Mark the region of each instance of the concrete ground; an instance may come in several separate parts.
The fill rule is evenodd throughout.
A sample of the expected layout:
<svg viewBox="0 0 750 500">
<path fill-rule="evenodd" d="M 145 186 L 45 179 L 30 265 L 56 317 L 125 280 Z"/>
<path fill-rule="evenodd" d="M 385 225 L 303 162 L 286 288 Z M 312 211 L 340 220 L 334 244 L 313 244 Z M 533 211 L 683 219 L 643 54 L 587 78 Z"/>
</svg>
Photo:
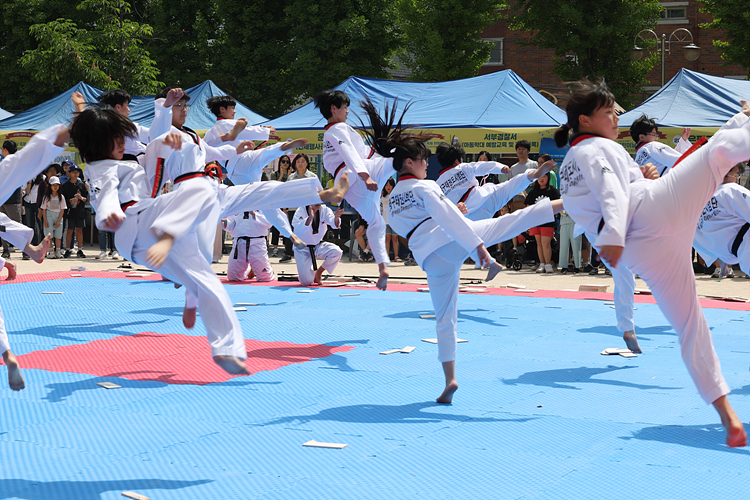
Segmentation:
<svg viewBox="0 0 750 500">
<path fill-rule="evenodd" d="M 558 290 L 577 290 L 580 284 L 609 285 L 607 292 L 612 293 L 615 284 L 611 277 L 604 275 L 602 271 L 596 276 L 592 276 L 587 273 L 573 274 L 562 274 L 557 270 L 552 274 L 537 274 L 530 266 L 524 266 L 521 271 L 505 270 L 494 279 L 490 286 L 503 287 L 510 283 L 525 286 L 529 289 Z M 40 264 L 21 260 L 21 253 L 15 250 L 11 253 L 11 261 L 17 265 L 18 273 L 40 273 L 70 270 L 72 266 L 84 266 L 93 271 L 102 271 L 117 268 L 123 261 L 105 260 L 101 261 L 94 258 L 99 252 L 98 246 L 87 245 L 83 248 L 87 258 L 49 259 Z M 736 279 L 715 279 L 703 274 L 696 276 L 696 286 L 700 297 L 746 297 L 750 299 L 750 281 L 746 281 L 746 275 L 735 266 Z M 336 271 L 336 275 L 351 277 L 355 276 L 373 279 L 377 278 L 377 267 L 375 263 L 360 263 L 356 259 L 350 262 L 347 254 L 343 258 Z M 402 263 L 393 262 L 389 268 L 392 282 L 419 284 L 424 283 L 425 273 L 417 266 L 406 266 Z M 271 262 L 277 275 L 288 274 L 296 274 L 296 265 L 294 261 L 279 263 L 279 257 L 271 257 Z M 473 266 L 465 265 L 461 273 L 462 278 L 482 281 L 487 272 L 473 269 Z M 212 265 L 218 273 L 226 272 L 227 256 L 223 255 L 220 263 Z M 648 288 L 643 280 L 637 279 L 637 288 Z"/>
</svg>

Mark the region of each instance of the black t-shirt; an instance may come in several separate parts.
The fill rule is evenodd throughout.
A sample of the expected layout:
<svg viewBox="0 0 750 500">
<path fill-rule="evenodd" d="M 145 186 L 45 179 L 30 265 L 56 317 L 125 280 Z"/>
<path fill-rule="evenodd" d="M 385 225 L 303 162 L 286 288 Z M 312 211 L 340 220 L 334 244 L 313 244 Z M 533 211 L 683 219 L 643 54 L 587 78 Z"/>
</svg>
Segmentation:
<svg viewBox="0 0 750 500">
<path fill-rule="evenodd" d="M 71 201 L 77 193 L 81 193 L 82 197 L 88 199 L 89 194 L 83 181 L 79 178 L 76 183 L 69 181 L 65 183 L 61 186 L 61 192 L 65 200 L 68 207 L 64 217 L 67 219 L 73 219 L 77 220 L 81 219 L 85 219 L 85 201 Z"/>
<path fill-rule="evenodd" d="M 547 198 L 551 200 L 557 200 L 561 198 L 559 190 L 551 186 L 541 190 L 537 185 L 528 193 L 524 203 L 527 205 L 533 205 L 543 199 Z M 555 227 L 557 222 L 551 222 L 549 223 L 540 225 L 539 227 Z"/>
<path fill-rule="evenodd" d="M 21 204 L 22 194 L 22 189 L 19 187 L 3 204 Z"/>
</svg>

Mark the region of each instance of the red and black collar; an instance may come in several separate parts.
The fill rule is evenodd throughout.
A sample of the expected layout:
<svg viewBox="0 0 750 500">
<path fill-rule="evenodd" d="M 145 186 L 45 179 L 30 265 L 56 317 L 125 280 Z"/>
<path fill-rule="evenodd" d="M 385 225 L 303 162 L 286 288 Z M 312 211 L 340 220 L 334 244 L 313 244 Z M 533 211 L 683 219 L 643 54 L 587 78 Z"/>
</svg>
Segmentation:
<svg viewBox="0 0 750 500">
<path fill-rule="evenodd" d="M 454 168 L 457 168 L 454 166 L 450 166 L 440 171 L 438 175 L 441 176 L 446 172 Z"/>
<path fill-rule="evenodd" d="M 325 126 L 325 129 L 326 131 L 333 126 L 339 123 L 344 123 L 342 122 L 336 122 L 334 123 L 330 123 Z"/>
<path fill-rule="evenodd" d="M 600 137 L 604 137 L 597 134 L 583 133 L 576 135 L 572 138 L 571 143 L 571 147 L 573 147 L 585 140 L 591 138 Z"/>
<path fill-rule="evenodd" d="M 409 173 L 407 174 L 400 174 L 398 178 L 399 181 L 408 180 L 408 179 L 412 179 L 421 180 L 414 175 Z"/>
</svg>

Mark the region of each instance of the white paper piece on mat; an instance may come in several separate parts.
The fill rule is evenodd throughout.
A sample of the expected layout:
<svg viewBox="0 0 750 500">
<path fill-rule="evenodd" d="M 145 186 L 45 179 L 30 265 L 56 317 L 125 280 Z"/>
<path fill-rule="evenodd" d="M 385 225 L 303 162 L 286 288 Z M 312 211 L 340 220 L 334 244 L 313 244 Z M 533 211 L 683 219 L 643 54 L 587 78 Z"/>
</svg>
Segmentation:
<svg viewBox="0 0 750 500">
<path fill-rule="evenodd" d="M 257 306 L 260 304 L 256 303 L 236 303 L 235 306 Z"/>
<path fill-rule="evenodd" d="M 515 289 L 514 292 L 519 293 L 533 293 L 539 291 L 536 289 Z"/>
<path fill-rule="evenodd" d="M 247 311 L 247 308 L 243 307 L 233 307 L 234 311 L 240 312 L 243 311 Z"/>
<path fill-rule="evenodd" d="M 113 389 L 120 388 L 122 387 L 118 385 L 110 382 L 100 382 L 96 384 L 107 389 Z"/>
<path fill-rule="evenodd" d="M 438 342 L 436 338 L 429 338 L 427 339 L 420 339 L 424 342 L 435 344 L 439 343 Z M 464 343 L 468 342 L 468 340 L 457 338 L 456 342 L 459 343 Z"/>
<path fill-rule="evenodd" d="M 146 496 L 138 494 L 134 492 L 128 491 L 124 492 L 122 492 L 122 496 L 135 500 L 150 500 L 150 498 Z"/>
<path fill-rule="evenodd" d="M 481 288 L 468 287 L 462 288 L 460 286 L 459 291 L 474 293 L 483 293 L 488 291 L 487 289 Z"/>
<path fill-rule="evenodd" d="M 297 293 L 312 293 L 316 290 L 298 290 Z"/>
<path fill-rule="evenodd" d="M 638 355 L 634 353 L 630 352 L 626 353 L 624 352 L 619 353 L 620 356 L 627 358 L 637 357 Z"/>
<path fill-rule="evenodd" d="M 407 346 L 400 350 L 401 353 L 410 353 L 415 350 L 415 347 L 413 346 Z"/>
<path fill-rule="evenodd" d="M 423 315 L 418 316 L 422 319 L 436 319 L 436 315 L 432 314 L 426 314 L 424 315 Z"/>
<path fill-rule="evenodd" d="M 42 294 L 64 294 L 64 292 L 58 291 L 43 291 Z"/>
<path fill-rule="evenodd" d="M 524 289 L 528 287 L 525 285 L 521 285 L 510 283 L 509 283 L 505 285 L 507 287 L 505 288 L 520 289 Z"/>
<path fill-rule="evenodd" d="M 420 292 L 429 292 L 429 288 L 417 288 L 417 291 Z"/>
<path fill-rule="evenodd" d="M 383 351 L 378 354 L 384 355 L 387 355 L 395 353 L 401 352 L 401 349 L 390 349 L 392 350 Z"/>
<path fill-rule="evenodd" d="M 343 297 L 358 296 L 361 294 L 357 293 L 353 293 L 351 294 L 341 294 L 338 296 Z"/>
<path fill-rule="evenodd" d="M 606 355 L 615 355 L 623 353 L 630 353 L 632 352 L 628 349 L 614 348 L 606 348 L 599 354 Z"/>
<path fill-rule="evenodd" d="M 326 448 L 333 449 L 342 449 L 349 445 L 346 444 L 318 442 L 314 440 L 311 440 L 303 444 L 303 446 L 310 447 Z"/>
</svg>

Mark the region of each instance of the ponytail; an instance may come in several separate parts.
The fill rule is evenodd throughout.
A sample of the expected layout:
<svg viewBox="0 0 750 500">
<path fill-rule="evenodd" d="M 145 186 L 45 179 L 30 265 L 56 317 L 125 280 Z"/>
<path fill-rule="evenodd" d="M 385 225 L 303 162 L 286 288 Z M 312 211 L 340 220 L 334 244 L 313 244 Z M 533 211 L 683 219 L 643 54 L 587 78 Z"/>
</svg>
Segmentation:
<svg viewBox="0 0 750 500">
<path fill-rule="evenodd" d="M 569 132 L 571 129 L 567 123 L 562 125 L 555 131 L 554 135 L 554 139 L 555 143 L 558 148 L 562 148 L 566 146 L 569 141 Z"/>
<path fill-rule="evenodd" d="M 563 147 L 568 143 L 569 137 L 569 132 L 572 130 L 574 134 L 578 133 L 579 125 L 579 118 L 581 115 L 590 116 L 598 109 L 606 106 L 612 106 L 615 102 L 615 98 L 603 79 L 596 82 L 592 82 L 586 79 L 576 82 L 573 86 L 573 92 L 570 97 L 566 106 L 567 123 L 558 128 L 554 135 L 555 144 L 559 147 Z"/>
</svg>

